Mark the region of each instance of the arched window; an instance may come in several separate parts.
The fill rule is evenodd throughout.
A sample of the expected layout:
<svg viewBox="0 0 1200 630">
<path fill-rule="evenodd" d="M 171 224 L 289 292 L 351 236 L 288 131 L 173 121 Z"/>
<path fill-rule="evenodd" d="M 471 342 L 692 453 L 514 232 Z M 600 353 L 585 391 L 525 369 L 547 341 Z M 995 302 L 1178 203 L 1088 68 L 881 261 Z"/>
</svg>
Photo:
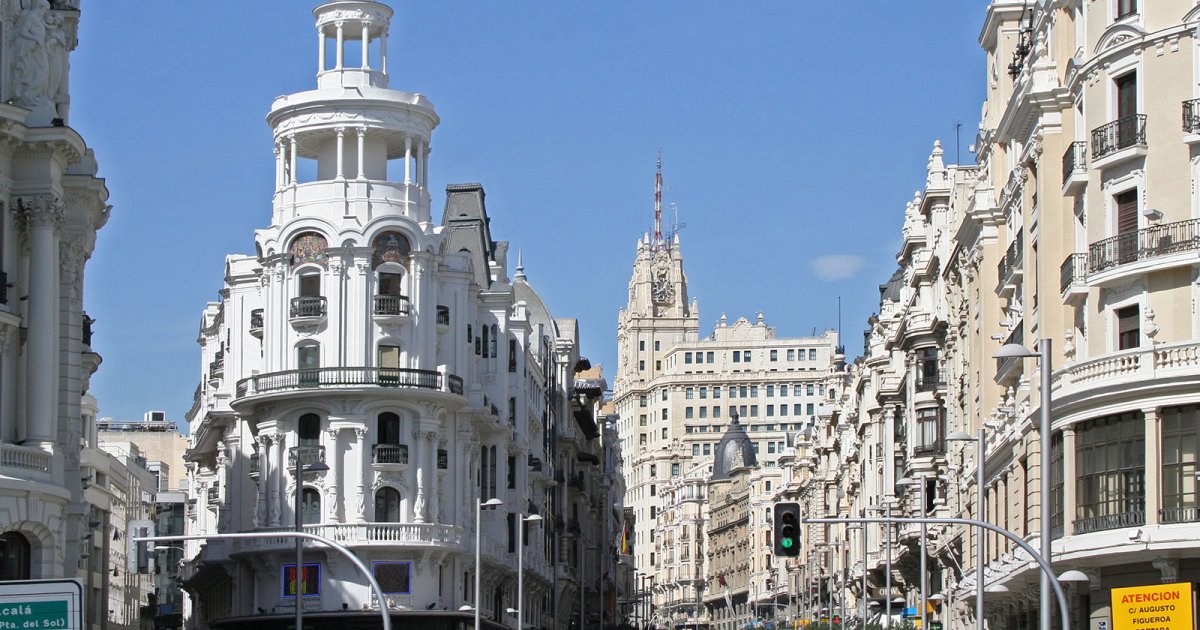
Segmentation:
<svg viewBox="0 0 1200 630">
<path fill-rule="evenodd" d="M 378 436 L 377 443 L 392 445 L 400 444 L 400 419 L 397 414 L 390 412 L 383 412 L 377 418 L 377 432 Z"/>
<path fill-rule="evenodd" d="M 317 414 L 310 413 L 300 416 L 298 424 L 298 435 L 299 445 L 303 447 L 310 447 L 319 445 L 321 422 L 320 418 Z"/>
<path fill-rule="evenodd" d="M 400 493 L 392 487 L 383 487 L 376 492 L 375 499 L 375 522 L 383 522 L 396 523 L 400 522 Z"/>
<path fill-rule="evenodd" d="M 26 580 L 31 578 L 31 544 L 25 536 L 18 532 L 10 531 L 0 536 L 0 580 Z"/>
<path fill-rule="evenodd" d="M 311 488 L 305 488 L 302 493 L 301 517 L 303 524 L 318 524 L 322 521 L 321 506 L 321 500 L 319 492 L 315 489 Z"/>
</svg>

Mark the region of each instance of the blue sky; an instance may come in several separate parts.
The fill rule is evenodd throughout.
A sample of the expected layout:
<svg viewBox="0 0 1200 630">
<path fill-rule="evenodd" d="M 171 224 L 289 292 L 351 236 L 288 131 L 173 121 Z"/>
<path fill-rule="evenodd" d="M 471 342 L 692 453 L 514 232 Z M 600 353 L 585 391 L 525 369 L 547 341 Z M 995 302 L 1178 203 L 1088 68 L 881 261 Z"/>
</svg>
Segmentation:
<svg viewBox="0 0 1200 630">
<path fill-rule="evenodd" d="M 443 121 L 434 134 L 430 171 L 438 220 L 447 183 L 483 182 L 494 236 L 523 251 L 527 275 L 557 316 L 581 319 L 583 354 L 615 371 L 615 323 L 626 296 L 636 240 L 652 224 L 655 153 L 663 150 L 666 207 L 677 204 L 689 293 L 699 299 L 703 335 L 721 315 L 753 317 L 760 309 L 782 337 L 837 326 L 837 298 L 841 295 L 843 335 L 850 354 L 859 354 L 865 320 L 878 306 L 878 288 L 894 269 L 904 205 L 923 184 L 926 159 L 935 138 L 944 141 L 947 163 L 956 160 L 955 123 L 962 123 L 961 160 L 967 163 L 983 97 L 984 59 L 976 41 L 987 3 L 982 0 L 847 3 L 804 1 L 741 3 L 689 0 L 583 2 L 446 0 L 438 2 L 397 2 L 388 50 L 392 87 L 431 97 Z M 273 169 L 271 133 L 263 120 L 273 97 L 315 86 L 316 49 L 310 2 L 291 0 L 239 1 L 85 0 L 78 47 L 72 57 L 72 124 L 95 150 L 115 208 L 87 268 L 85 308 L 97 321 L 94 345 L 105 361 L 91 382 L 103 415 L 130 420 L 154 408 L 181 422 L 202 369 L 196 340 L 201 311 L 221 287 L 225 254 L 253 252 L 253 231 L 269 222 Z"/>
</svg>

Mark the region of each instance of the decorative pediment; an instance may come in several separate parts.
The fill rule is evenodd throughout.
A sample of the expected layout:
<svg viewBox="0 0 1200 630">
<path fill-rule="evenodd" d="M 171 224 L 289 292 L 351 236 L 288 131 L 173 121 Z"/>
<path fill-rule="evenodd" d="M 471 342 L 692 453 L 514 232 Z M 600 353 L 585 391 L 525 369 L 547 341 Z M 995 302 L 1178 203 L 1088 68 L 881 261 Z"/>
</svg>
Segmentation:
<svg viewBox="0 0 1200 630">
<path fill-rule="evenodd" d="M 1121 23 L 1110 26 L 1100 38 L 1094 50 L 1095 54 L 1100 54 L 1104 51 L 1121 45 L 1136 39 L 1140 39 L 1145 36 L 1145 31 L 1136 24 L 1125 23 Z"/>
</svg>

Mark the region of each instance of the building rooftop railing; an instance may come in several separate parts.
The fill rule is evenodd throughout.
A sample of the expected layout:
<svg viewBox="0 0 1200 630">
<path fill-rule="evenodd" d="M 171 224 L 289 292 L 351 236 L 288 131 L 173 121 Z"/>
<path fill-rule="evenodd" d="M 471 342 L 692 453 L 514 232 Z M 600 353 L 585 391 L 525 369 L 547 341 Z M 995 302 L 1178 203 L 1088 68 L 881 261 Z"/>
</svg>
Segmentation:
<svg viewBox="0 0 1200 630">
<path fill-rule="evenodd" d="M 456 375 L 444 375 L 438 371 L 406 368 L 350 367 L 329 367 L 323 368 L 292 370 L 255 375 L 238 381 L 235 397 L 240 398 L 251 395 L 288 390 L 359 387 L 366 386 L 439 390 L 461 395 L 463 390 L 463 380 Z"/>
</svg>

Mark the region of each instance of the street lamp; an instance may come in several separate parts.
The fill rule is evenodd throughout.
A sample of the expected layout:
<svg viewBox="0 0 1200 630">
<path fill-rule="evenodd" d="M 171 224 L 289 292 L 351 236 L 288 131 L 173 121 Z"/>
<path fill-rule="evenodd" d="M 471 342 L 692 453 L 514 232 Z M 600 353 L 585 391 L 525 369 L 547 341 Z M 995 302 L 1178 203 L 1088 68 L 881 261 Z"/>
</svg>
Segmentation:
<svg viewBox="0 0 1200 630">
<path fill-rule="evenodd" d="M 927 604 L 926 600 L 927 588 L 927 525 L 922 521 L 920 536 L 920 593 L 919 602 L 922 630 L 927 630 Z M 920 508 L 922 518 L 927 515 L 926 483 L 924 479 L 903 478 L 896 482 L 897 486 L 907 487 L 915 485 L 920 487 Z"/>
<path fill-rule="evenodd" d="M 296 447 L 295 452 L 295 477 L 294 518 L 295 532 L 303 532 L 302 511 L 301 512 L 304 485 L 303 480 L 304 474 L 308 472 L 321 472 L 328 471 L 329 467 L 319 459 L 311 464 L 305 465 L 304 461 L 305 447 Z M 306 583 L 303 579 L 303 539 L 297 536 L 295 544 L 296 563 L 294 587 L 295 591 L 295 630 L 303 630 L 302 620 L 303 612 L 303 592 L 306 587 Z M 320 452 L 316 449 L 311 449 L 315 454 Z"/>
<path fill-rule="evenodd" d="M 1039 535 L 1040 541 L 1040 553 L 1047 563 L 1051 562 L 1052 547 L 1050 537 L 1050 523 L 1051 515 L 1050 500 L 1051 492 L 1050 465 L 1051 425 L 1050 413 L 1051 399 L 1051 339 L 1044 338 L 1039 341 L 1039 352 L 1035 353 L 1020 344 L 1010 343 L 999 348 L 993 357 L 1000 359 L 1039 358 L 1041 371 L 1040 386 L 1040 429 L 1041 456 L 1040 511 L 1041 531 Z M 1042 574 L 1040 582 L 1039 630 L 1051 630 L 1051 593 L 1050 576 Z"/>
<path fill-rule="evenodd" d="M 518 619 L 518 629 L 520 630 L 524 628 L 523 611 L 523 560 L 524 552 L 523 548 L 524 538 L 524 527 L 526 522 L 534 523 L 542 521 L 543 517 L 538 514 L 533 514 L 528 516 L 523 516 L 518 520 L 519 527 L 517 543 L 518 549 L 518 593 L 516 614 Z"/>
<path fill-rule="evenodd" d="M 976 519 L 986 521 L 986 509 L 984 485 L 985 481 L 985 445 L 984 430 L 981 425 L 977 437 L 974 438 L 962 431 L 954 431 L 945 437 L 947 441 L 977 441 L 976 473 L 977 499 Z M 984 630 L 983 612 L 984 608 L 984 582 L 985 532 L 981 530 L 977 533 L 976 558 L 976 624 L 977 630 Z M 1049 474 L 1044 469 L 1042 475 Z M 1043 495 L 1044 503 L 1048 495 Z"/>
<path fill-rule="evenodd" d="M 499 498 L 491 498 L 486 501 L 477 503 L 476 517 L 475 546 L 475 599 L 473 608 L 474 610 L 474 626 L 475 630 L 480 630 L 481 626 L 480 610 L 481 598 L 481 574 L 480 570 L 481 562 L 481 513 L 483 508 L 492 508 L 504 504 Z"/>
</svg>

